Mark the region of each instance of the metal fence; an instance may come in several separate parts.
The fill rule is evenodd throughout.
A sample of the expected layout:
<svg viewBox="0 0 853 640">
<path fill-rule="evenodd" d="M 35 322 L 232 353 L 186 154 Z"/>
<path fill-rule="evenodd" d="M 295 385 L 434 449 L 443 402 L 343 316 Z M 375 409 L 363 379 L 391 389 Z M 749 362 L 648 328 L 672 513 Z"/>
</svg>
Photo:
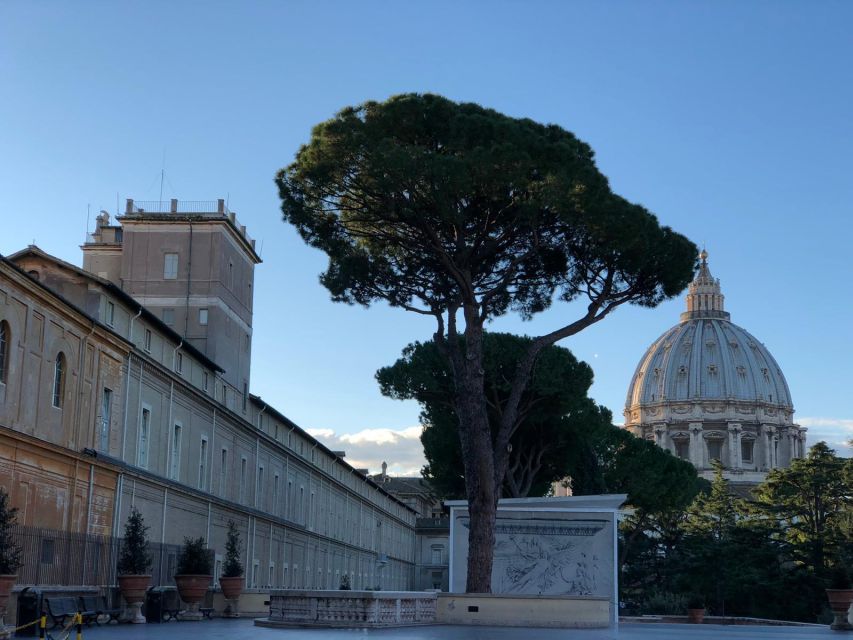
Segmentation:
<svg viewBox="0 0 853 640">
<path fill-rule="evenodd" d="M 74 533 L 18 525 L 13 530 L 13 536 L 22 549 L 22 565 L 18 571 L 18 585 L 113 586 L 117 584 L 116 567 L 121 546 L 121 539 L 108 536 Z M 152 572 L 152 586 L 172 585 L 180 546 L 150 542 L 149 548 L 153 561 Z"/>
</svg>

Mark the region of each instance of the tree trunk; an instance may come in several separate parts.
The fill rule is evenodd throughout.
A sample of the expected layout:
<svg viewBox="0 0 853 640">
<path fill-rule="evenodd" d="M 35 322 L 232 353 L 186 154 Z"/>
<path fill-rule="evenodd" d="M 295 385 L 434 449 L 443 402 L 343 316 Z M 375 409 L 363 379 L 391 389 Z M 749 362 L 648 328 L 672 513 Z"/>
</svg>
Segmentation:
<svg viewBox="0 0 853 640">
<path fill-rule="evenodd" d="M 466 593 L 490 593 L 495 537 L 495 520 L 497 508 L 498 490 L 495 481 L 495 468 L 492 437 L 484 391 L 484 372 L 482 362 L 482 327 L 470 321 L 465 324 L 465 351 L 461 358 L 454 358 L 454 375 L 456 391 L 455 406 L 460 423 L 459 431 L 469 511 L 468 556 Z"/>
</svg>

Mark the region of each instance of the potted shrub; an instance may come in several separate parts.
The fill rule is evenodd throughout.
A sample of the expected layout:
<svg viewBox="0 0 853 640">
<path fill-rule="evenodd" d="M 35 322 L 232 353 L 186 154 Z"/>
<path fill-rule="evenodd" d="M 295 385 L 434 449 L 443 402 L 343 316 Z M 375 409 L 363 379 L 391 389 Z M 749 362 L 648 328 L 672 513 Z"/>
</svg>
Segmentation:
<svg viewBox="0 0 853 640">
<path fill-rule="evenodd" d="M 152 563 L 147 535 L 148 528 L 144 523 L 142 515 L 136 508 L 132 507 L 126 523 L 118 564 L 118 580 L 121 593 L 129 608 L 128 617 L 132 623 L 145 623 L 146 619 L 141 613 L 141 607 L 145 599 L 145 595 L 151 581 L 150 567 Z"/>
<path fill-rule="evenodd" d="M 17 515 L 18 509 L 10 506 L 8 493 L 0 487 L 0 629 L 5 625 L 5 616 L 10 595 L 17 578 L 17 571 L 21 564 L 21 548 L 13 537 L 12 530 L 17 523 Z"/>
<path fill-rule="evenodd" d="M 240 561 L 241 551 L 241 545 L 240 534 L 236 524 L 233 520 L 229 520 L 226 547 L 226 552 L 222 574 L 219 581 L 223 594 L 227 601 L 226 609 L 223 613 L 223 617 L 239 617 L 238 605 L 240 596 L 244 588 L 245 583 L 244 574 L 244 568 Z"/>
<path fill-rule="evenodd" d="M 199 620 L 203 617 L 199 609 L 212 579 L 212 557 L 203 537 L 193 538 L 185 537 L 183 547 L 178 559 L 176 573 L 174 577 L 181 600 L 186 603 L 188 607 L 186 611 L 182 613 L 181 618 L 187 620 Z"/>
<path fill-rule="evenodd" d="M 853 597 L 853 590 L 849 573 L 842 564 L 837 564 L 832 570 L 829 577 L 829 587 L 825 590 L 829 601 L 830 607 L 834 615 L 834 620 L 830 627 L 833 630 L 852 630 L 853 626 L 849 624 L 848 617 L 848 613 Z"/>
<path fill-rule="evenodd" d="M 700 594 L 692 594 L 688 599 L 687 607 L 688 619 L 688 623 L 702 624 L 705 616 L 705 604 L 704 597 Z"/>
</svg>

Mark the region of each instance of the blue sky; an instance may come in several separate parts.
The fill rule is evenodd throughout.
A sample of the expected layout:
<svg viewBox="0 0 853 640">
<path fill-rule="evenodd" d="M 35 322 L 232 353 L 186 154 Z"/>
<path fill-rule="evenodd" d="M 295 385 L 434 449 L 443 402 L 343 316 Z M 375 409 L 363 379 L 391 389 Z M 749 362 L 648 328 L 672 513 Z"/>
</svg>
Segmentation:
<svg viewBox="0 0 853 640">
<path fill-rule="evenodd" d="M 412 340 L 429 338 L 431 323 L 400 310 L 334 305 L 316 279 L 326 261 L 281 221 L 273 176 L 308 138 L 311 127 L 344 106 L 408 91 L 434 92 L 565 127 L 590 144 L 616 192 L 653 210 L 663 222 L 709 248 L 711 269 L 721 280 L 731 318 L 769 346 L 787 376 L 800 422 L 835 446 L 853 434 L 853 341 L 850 333 L 853 217 L 853 38 L 853 4 L 842 2 L 277 2 L 38 2 L 6 0 L 0 4 L 0 220 L 0 253 L 10 253 L 34 241 L 47 251 L 79 265 L 89 206 L 92 221 L 100 208 L 115 212 L 117 198 L 158 199 L 165 156 L 164 197 L 197 200 L 225 197 L 262 246 L 264 263 L 257 270 L 252 389 L 302 425 L 341 443 L 374 468 L 383 455 L 397 472 L 416 468 L 417 405 L 383 399 L 372 376 Z M 627 384 L 647 344 L 678 320 L 682 297 L 653 309 L 627 308 L 563 344 L 592 365 L 597 376 L 592 395 L 620 417 Z M 563 304 L 528 323 L 509 317 L 491 325 L 496 330 L 536 334 L 573 318 L 578 309 Z"/>
</svg>

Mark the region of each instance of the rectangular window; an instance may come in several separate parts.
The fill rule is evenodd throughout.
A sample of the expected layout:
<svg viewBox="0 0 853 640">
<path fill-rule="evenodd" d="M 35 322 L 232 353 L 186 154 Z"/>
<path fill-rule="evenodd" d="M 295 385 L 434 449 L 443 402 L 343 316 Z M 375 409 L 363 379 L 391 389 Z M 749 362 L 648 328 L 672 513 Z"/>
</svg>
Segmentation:
<svg viewBox="0 0 853 640">
<path fill-rule="evenodd" d="M 179 374 L 183 372 L 183 356 L 181 352 L 176 352 L 175 357 L 175 371 Z"/>
<path fill-rule="evenodd" d="M 247 460 L 245 456 L 241 456 L 241 463 L 239 489 L 238 494 L 240 503 L 245 503 L 245 488 L 246 480 Z"/>
<path fill-rule="evenodd" d="M 148 452 L 149 442 L 150 420 L 151 413 L 149 408 L 143 408 L 140 427 L 137 461 L 138 466 L 144 468 L 148 468 Z"/>
<path fill-rule="evenodd" d="M 208 309 L 204 308 L 199 310 L 199 325 L 208 325 Z"/>
<path fill-rule="evenodd" d="M 101 424 L 100 428 L 99 449 L 102 451 L 108 451 L 109 447 L 109 436 L 111 417 L 111 405 L 112 391 L 104 387 L 102 401 Z"/>
<path fill-rule="evenodd" d="M 151 330 L 146 328 L 144 332 L 144 350 L 150 354 L 151 348 L 152 338 L 152 334 Z"/>
<path fill-rule="evenodd" d="M 227 483 L 227 449 L 222 447 L 221 452 L 220 470 L 219 483 L 219 495 L 225 498 Z"/>
<path fill-rule="evenodd" d="M 165 324 L 170 325 L 174 324 L 174 308 L 164 308 L 162 312 L 162 319 Z"/>
<path fill-rule="evenodd" d="M 675 446 L 675 452 L 677 457 L 684 460 L 689 460 L 689 441 L 685 439 L 680 439 L 678 440 L 674 440 Z"/>
<path fill-rule="evenodd" d="M 753 463 L 754 440 L 742 439 L 741 442 L 741 458 L 744 463 Z"/>
<path fill-rule="evenodd" d="M 198 488 L 204 490 L 206 487 L 206 473 L 207 451 L 208 442 L 207 438 L 203 436 L 200 441 L 199 460 L 199 469 Z"/>
<path fill-rule="evenodd" d="M 171 460 L 170 477 L 173 479 L 178 479 L 179 477 L 181 450 L 181 436 L 182 428 L 180 424 L 175 424 L 173 430 L 173 434 L 171 446 Z"/>
<path fill-rule="evenodd" d="M 108 326 L 112 327 L 114 325 L 115 307 L 113 302 L 107 301 L 106 304 L 106 313 L 105 322 Z"/>
<path fill-rule="evenodd" d="M 242 409 L 244 413 L 247 411 L 248 397 L 248 384 L 244 380 L 243 385 L 243 390 Z"/>
<path fill-rule="evenodd" d="M 278 473 L 274 474 L 273 498 L 273 502 L 271 511 L 275 515 L 279 515 L 279 487 L 280 477 Z"/>
<path fill-rule="evenodd" d="M 255 504 L 256 508 L 263 508 L 264 466 L 259 466 L 258 470 L 256 491 L 255 496 Z"/>
<path fill-rule="evenodd" d="M 164 279 L 177 279 L 178 265 L 178 254 L 174 253 L 166 253 L 164 257 Z"/>
<path fill-rule="evenodd" d="M 431 550 L 431 564 L 436 565 L 440 565 L 442 560 L 442 547 L 433 547 Z"/>
<path fill-rule="evenodd" d="M 207 371 L 203 371 L 202 378 L 202 387 L 205 392 L 207 392 L 209 388 L 209 375 Z"/>
<path fill-rule="evenodd" d="M 722 461 L 722 440 L 707 440 L 708 454 L 709 460 L 713 460 Z"/>
</svg>

